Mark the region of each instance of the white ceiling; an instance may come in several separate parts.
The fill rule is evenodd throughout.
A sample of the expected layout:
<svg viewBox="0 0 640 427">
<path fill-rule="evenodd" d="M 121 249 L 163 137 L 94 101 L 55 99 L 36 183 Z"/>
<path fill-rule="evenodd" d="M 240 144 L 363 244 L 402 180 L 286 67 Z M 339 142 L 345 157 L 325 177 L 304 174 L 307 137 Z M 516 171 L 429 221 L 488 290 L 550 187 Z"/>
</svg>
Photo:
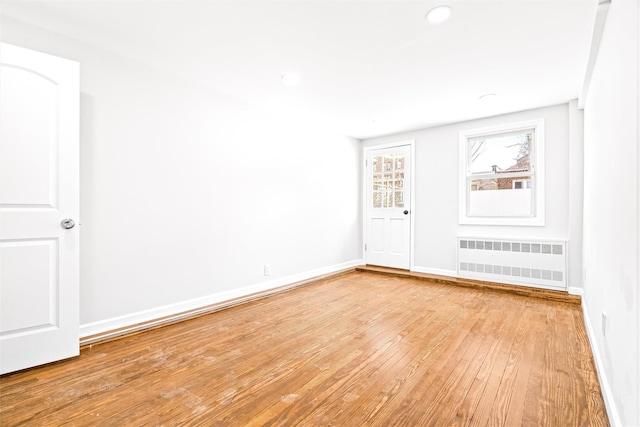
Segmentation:
<svg viewBox="0 0 640 427">
<path fill-rule="evenodd" d="M 396 0 L 366 1 L 315 0 L 207 1 L 0 1 L 2 13 L 84 41 L 165 70 L 272 111 L 302 120 L 310 120 L 330 130 L 359 139 L 561 103 L 578 97 L 586 67 L 597 0 L 435 0 L 413 1 Z M 450 21 L 433 26 L 424 19 L 426 12 L 440 3 L 454 7 Z M 279 77 L 285 71 L 295 71 L 302 77 L 299 86 L 283 87 Z M 496 92 L 494 102 L 479 102 L 480 95 Z"/>
</svg>

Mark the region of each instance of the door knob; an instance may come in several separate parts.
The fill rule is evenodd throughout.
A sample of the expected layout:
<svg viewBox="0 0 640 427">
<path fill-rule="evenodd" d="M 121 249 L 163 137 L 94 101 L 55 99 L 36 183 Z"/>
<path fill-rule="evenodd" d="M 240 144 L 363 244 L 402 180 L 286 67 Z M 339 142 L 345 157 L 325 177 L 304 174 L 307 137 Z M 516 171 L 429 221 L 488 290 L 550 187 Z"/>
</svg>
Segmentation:
<svg viewBox="0 0 640 427">
<path fill-rule="evenodd" d="M 410 212 L 408 210 L 404 210 L 403 214 L 404 213 L 406 215 Z"/>
<path fill-rule="evenodd" d="M 72 219 L 68 218 L 61 221 L 61 227 L 64 229 L 71 229 L 75 226 L 75 222 Z"/>
</svg>

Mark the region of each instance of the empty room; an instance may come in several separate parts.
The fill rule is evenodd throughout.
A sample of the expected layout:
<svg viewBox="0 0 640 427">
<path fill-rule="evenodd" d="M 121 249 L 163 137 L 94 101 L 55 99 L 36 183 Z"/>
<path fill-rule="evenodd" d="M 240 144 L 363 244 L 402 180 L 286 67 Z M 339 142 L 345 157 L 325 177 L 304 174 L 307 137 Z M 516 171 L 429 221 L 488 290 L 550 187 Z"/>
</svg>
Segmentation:
<svg viewBox="0 0 640 427">
<path fill-rule="evenodd" d="M 640 6 L 637 0 L 24 0 L 0 0 L 0 426 L 485 426 L 640 426 Z"/>
</svg>

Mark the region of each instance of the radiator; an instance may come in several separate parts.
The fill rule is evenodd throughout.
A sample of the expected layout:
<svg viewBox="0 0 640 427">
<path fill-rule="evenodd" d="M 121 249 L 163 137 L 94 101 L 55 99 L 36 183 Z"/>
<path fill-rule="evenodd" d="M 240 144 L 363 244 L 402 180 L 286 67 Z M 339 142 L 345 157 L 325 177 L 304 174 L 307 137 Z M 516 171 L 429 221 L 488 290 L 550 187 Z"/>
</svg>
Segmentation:
<svg viewBox="0 0 640 427">
<path fill-rule="evenodd" d="M 499 239 L 483 237 L 458 237 L 457 254 L 457 272 L 459 277 L 495 282 L 538 287 L 543 288 L 561 290 L 567 290 L 567 268 L 566 241 L 550 240 L 510 239 Z"/>
</svg>

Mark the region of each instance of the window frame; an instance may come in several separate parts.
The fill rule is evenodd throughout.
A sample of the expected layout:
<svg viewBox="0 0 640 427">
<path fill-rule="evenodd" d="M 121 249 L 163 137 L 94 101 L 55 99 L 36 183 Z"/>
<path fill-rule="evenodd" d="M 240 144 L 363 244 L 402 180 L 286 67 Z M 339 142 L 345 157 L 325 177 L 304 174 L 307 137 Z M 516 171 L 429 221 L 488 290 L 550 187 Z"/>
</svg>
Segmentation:
<svg viewBox="0 0 640 427">
<path fill-rule="evenodd" d="M 531 179 L 514 179 L 512 182 L 512 189 L 531 189 Z M 516 187 L 516 183 L 521 183 L 522 185 L 522 187 L 518 188 Z"/>
<path fill-rule="evenodd" d="M 544 118 L 537 119 L 459 131 L 459 223 L 466 225 L 504 225 L 527 226 L 545 226 L 545 135 Z M 533 216 L 472 216 L 468 214 L 469 208 L 470 189 L 466 182 L 469 175 L 469 140 L 482 137 L 490 138 L 498 135 L 522 131 L 534 128 L 535 134 L 532 161 L 533 161 L 531 173 L 533 197 Z"/>
</svg>

